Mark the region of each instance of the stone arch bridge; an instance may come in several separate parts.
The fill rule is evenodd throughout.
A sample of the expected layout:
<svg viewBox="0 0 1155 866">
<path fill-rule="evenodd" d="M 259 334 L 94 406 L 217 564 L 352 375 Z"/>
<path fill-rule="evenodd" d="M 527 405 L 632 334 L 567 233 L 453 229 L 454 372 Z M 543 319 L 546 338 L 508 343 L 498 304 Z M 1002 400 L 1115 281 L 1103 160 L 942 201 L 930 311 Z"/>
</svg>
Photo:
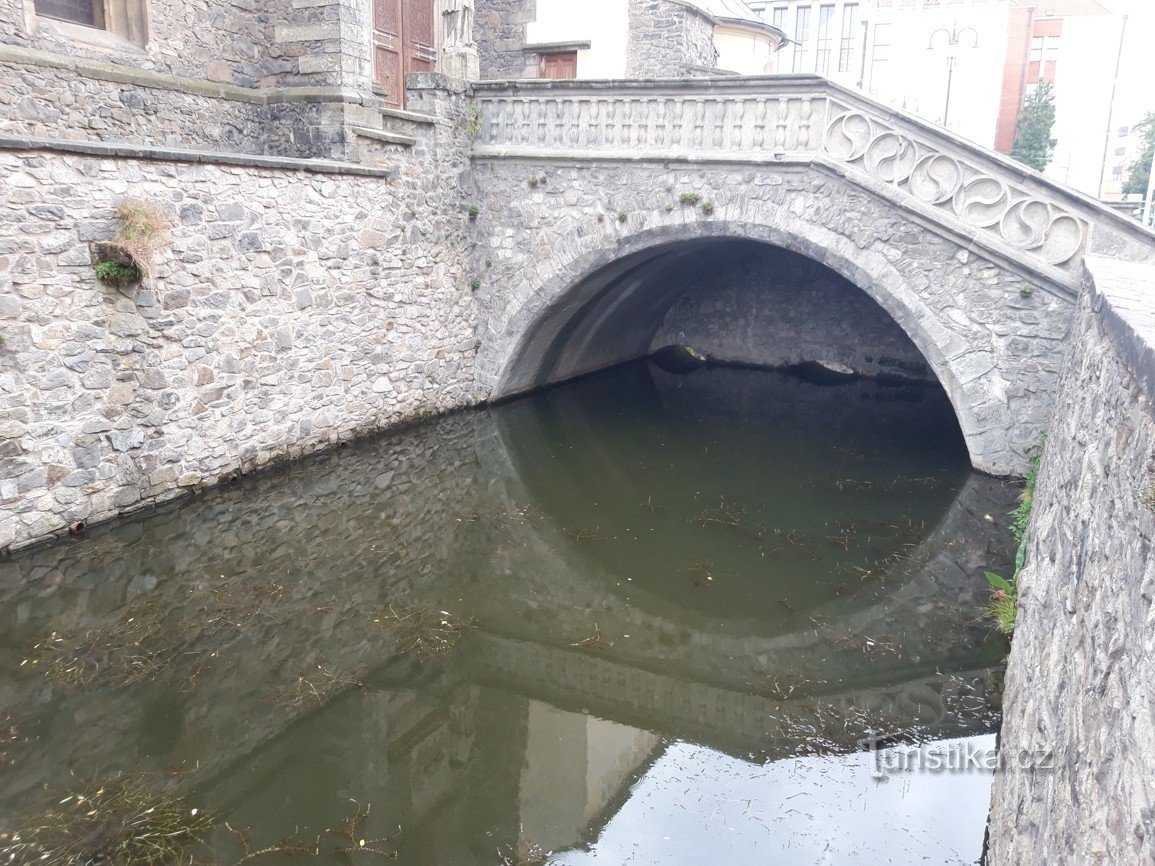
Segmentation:
<svg viewBox="0 0 1155 866">
<path fill-rule="evenodd" d="M 1039 439 L 1048 421 L 1087 252 L 1138 261 L 1155 258 L 1155 235 L 1095 202 L 997 154 L 812 75 L 755 78 L 621 82 L 492 82 L 474 86 L 483 124 L 473 143 L 472 193 L 481 211 L 474 224 L 479 336 L 477 383 L 481 392 L 498 399 L 640 357 L 669 342 L 688 342 L 725 361 L 772 364 L 832 359 L 865 373 L 937 378 L 953 402 L 975 468 L 1002 475 L 1024 468 L 1024 450 Z"/>
</svg>

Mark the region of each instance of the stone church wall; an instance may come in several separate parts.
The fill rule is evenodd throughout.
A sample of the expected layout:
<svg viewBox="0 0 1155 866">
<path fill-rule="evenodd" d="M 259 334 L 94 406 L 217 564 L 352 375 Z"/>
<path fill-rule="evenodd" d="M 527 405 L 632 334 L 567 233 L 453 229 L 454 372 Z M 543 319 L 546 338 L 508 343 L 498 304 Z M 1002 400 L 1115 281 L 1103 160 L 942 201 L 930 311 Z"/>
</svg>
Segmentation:
<svg viewBox="0 0 1155 866">
<path fill-rule="evenodd" d="M 458 181 L 467 159 L 458 98 L 446 96 L 443 116 L 420 145 L 391 169 L 269 160 L 186 162 L 177 155 L 105 145 L 94 154 L 30 148 L 9 140 L 0 153 L 0 330 L 0 548 L 27 544 L 80 520 L 94 521 L 157 502 L 281 458 L 305 453 L 374 429 L 472 401 L 475 314 L 465 263 L 467 211 Z M 153 278 L 126 292 L 100 283 L 93 273 L 89 245 L 114 235 L 114 205 L 129 195 L 157 203 L 172 222 L 172 244 L 158 256 Z M 430 92 L 422 107 L 435 111 L 441 96 Z"/>
</svg>

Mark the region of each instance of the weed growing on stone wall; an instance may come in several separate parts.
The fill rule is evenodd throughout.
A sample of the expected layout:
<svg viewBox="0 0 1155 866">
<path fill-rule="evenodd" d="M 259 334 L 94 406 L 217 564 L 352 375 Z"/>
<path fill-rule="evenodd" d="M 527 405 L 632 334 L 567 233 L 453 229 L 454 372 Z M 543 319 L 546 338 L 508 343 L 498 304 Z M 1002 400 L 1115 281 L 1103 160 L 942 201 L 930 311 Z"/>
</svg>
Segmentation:
<svg viewBox="0 0 1155 866">
<path fill-rule="evenodd" d="M 141 280 L 141 273 L 139 269 L 133 266 L 116 261 L 103 261 L 96 264 L 94 268 L 97 277 L 105 284 L 116 287 L 121 287 L 135 284 Z"/>
<path fill-rule="evenodd" d="M 709 201 L 704 201 L 701 205 L 701 209 L 702 213 L 708 216 L 713 214 L 715 210 L 715 206 L 713 202 Z"/>
<path fill-rule="evenodd" d="M 480 134 L 482 127 L 482 116 L 481 107 L 478 102 L 474 101 L 463 106 L 462 113 L 465 131 L 468 136 L 475 137 Z"/>
<path fill-rule="evenodd" d="M 1014 631 L 1017 612 L 1017 581 L 1025 562 L 1029 523 L 1042 452 L 1041 446 L 1033 446 L 1027 450 L 1029 467 L 1024 476 L 1024 489 L 1018 505 L 1012 515 L 1011 530 L 1016 542 L 1014 573 L 1009 580 L 992 572 L 984 572 L 992 591 L 991 597 L 984 611 L 984 615 L 995 623 L 1002 633 L 1010 635 Z"/>
<path fill-rule="evenodd" d="M 4 333 L 0 332 L 0 349 L 4 348 L 6 344 L 6 337 Z"/>
<path fill-rule="evenodd" d="M 1031 296 L 1034 291 L 1032 287 L 1027 285 L 1020 286 L 1019 292 L 1020 296 L 1025 298 Z"/>
<path fill-rule="evenodd" d="M 170 240 L 170 225 L 158 206 L 150 202 L 137 199 L 125 199 L 117 208 L 118 227 L 113 242 L 127 254 L 134 266 L 145 276 L 150 276 L 154 257 Z"/>
<path fill-rule="evenodd" d="M 678 200 L 680 204 L 684 206 L 695 207 L 701 202 L 701 197 L 699 194 L 690 192 L 685 192 L 680 195 Z"/>
<path fill-rule="evenodd" d="M 628 219 L 628 215 L 624 212 L 619 212 L 617 218 L 619 223 L 625 223 Z"/>
<path fill-rule="evenodd" d="M 986 616 L 993 621 L 1000 631 L 1008 635 L 1013 634 L 1017 613 L 1017 589 L 1014 583 L 992 572 L 984 572 L 992 591 L 991 597 L 985 612 Z"/>
<path fill-rule="evenodd" d="M 1037 480 L 1042 453 L 1041 447 L 1033 446 L 1027 452 L 1029 467 L 1024 476 L 1024 490 L 1020 497 L 1020 501 L 1012 515 L 1012 523 L 1010 527 L 1013 533 L 1020 552 L 1024 547 L 1033 501 L 1033 496 Z M 1021 566 L 1017 561 L 1016 566 L 1016 575 Z"/>
<path fill-rule="evenodd" d="M 538 186 L 539 182 L 538 178 L 534 177 L 528 180 L 528 184 L 529 188 L 534 189 Z"/>
<path fill-rule="evenodd" d="M 1149 485 L 1139 493 L 1139 501 L 1147 510 L 1155 511 L 1155 485 Z"/>
<path fill-rule="evenodd" d="M 475 277 L 470 280 L 470 286 L 471 290 L 475 291 L 479 289 L 481 284 L 480 279 Z"/>
<path fill-rule="evenodd" d="M 471 221 L 475 221 L 478 217 L 480 213 L 480 209 L 478 205 L 473 204 L 468 207 L 468 216 Z"/>
</svg>

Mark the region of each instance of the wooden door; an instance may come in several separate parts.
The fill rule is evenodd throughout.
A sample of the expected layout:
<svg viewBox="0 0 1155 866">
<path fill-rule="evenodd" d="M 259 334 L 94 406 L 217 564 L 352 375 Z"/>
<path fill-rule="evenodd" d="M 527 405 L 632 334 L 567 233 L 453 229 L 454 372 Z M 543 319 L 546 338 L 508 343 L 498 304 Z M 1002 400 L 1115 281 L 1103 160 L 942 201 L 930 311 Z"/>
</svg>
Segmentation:
<svg viewBox="0 0 1155 866">
<path fill-rule="evenodd" d="M 433 10 L 433 0 L 373 0 L 373 53 L 375 76 L 385 91 L 385 101 L 388 107 L 402 108 L 405 100 L 404 79 L 406 73 L 420 71 L 436 71 L 436 52 Z"/>
<path fill-rule="evenodd" d="M 402 0 L 373 0 L 373 53 L 375 76 L 385 91 L 385 101 L 388 106 L 398 108 L 404 105 L 404 74 L 402 58 L 403 37 L 402 32 Z"/>
<path fill-rule="evenodd" d="M 405 72 L 432 72 L 436 70 L 436 59 L 437 53 L 433 9 L 433 0 L 404 0 Z"/>
<path fill-rule="evenodd" d="M 577 54 L 575 50 L 571 52 L 558 52 L 542 54 L 539 71 L 540 77 L 551 79 L 576 79 Z"/>
</svg>

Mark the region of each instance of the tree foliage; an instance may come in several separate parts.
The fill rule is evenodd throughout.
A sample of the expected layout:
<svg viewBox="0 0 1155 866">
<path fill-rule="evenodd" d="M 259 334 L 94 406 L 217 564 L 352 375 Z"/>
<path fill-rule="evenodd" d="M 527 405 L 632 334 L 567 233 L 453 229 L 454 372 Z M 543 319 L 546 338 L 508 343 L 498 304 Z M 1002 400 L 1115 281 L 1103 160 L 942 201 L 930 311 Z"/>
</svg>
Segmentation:
<svg viewBox="0 0 1155 866">
<path fill-rule="evenodd" d="M 1055 106 L 1053 85 L 1049 82 L 1044 81 L 1039 83 L 1035 89 L 1027 98 L 1017 121 L 1014 142 L 1010 153 L 1011 157 L 1036 170 L 1043 171 L 1050 162 L 1057 142 L 1050 134 L 1055 120 Z"/>
<path fill-rule="evenodd" d="M 1143 137 L 1143 146 L 1139 154 L 1127 169 L 1126 180 L 1123 187 L 1124 194 L 1133 194 L 1146 195 L 1152 161 L 1155 151 L 1155 110 L 1147 113 L 1143 120 L 1136 127 Z"/>
</svg>

